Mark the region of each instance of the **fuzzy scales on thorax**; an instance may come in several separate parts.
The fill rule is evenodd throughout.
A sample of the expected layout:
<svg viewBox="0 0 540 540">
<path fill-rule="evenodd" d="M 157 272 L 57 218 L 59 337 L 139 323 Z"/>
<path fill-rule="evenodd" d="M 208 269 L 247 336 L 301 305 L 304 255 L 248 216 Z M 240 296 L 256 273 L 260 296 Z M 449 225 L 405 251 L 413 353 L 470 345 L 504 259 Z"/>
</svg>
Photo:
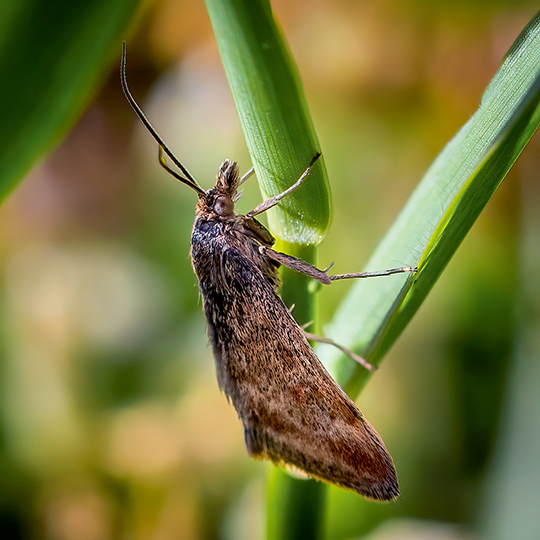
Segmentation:
<svg viewBox="0 0 540 540">
<path fill-rule="evenodd" d="M 236 216 L 226 219 L 215 216 L 198 215 L 195 221 L 192 233 L 191 250 L 191 256 L 194 270 L 199 280 L 209 279 L 215 282 L 219 277 L 220 272 L 218 264 L 228 250 L 235 250 L 253 264 L 254 268 L 260 271 L 276 291 L 280 283 L 278 270 L 279 264 L 259 252 L 259 245 L 265 245 L 270 246 L 274 243 L 265 241 L 250 228 L 246 226 L 246 218 L 242 216 Z M 261 227 L 263 226 L 251 217 L 251 221 L 255 222 Z"/>
</svg>

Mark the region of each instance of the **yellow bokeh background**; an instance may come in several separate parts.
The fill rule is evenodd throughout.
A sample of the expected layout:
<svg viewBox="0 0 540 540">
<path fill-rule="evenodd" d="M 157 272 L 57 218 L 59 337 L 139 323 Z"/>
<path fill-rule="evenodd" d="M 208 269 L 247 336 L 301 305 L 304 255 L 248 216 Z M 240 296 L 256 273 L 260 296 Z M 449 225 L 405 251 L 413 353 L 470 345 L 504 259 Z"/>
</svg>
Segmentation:
<svg viewBox="0 0 540 540">
<path fill-rule="evenodd" d="M 265 534 L 264 482 L 270 466 L 247 458 L 240 421 L 218 389 L 195 279 L 189 262 L 189 242 L 196 197 L 159 168 L 155 145 L 136 119 L 122 95 L 119 82 L 120 42 L 117 63 L 110 66 L 110 76 L 74 127 L 7 200 L 0 215 L 2 386 L 1 537 L 64 540 L 260 539 Z M 536 11 L 533 1 L 455 2 L 319 0 L 282 0 L 271 2 L 301 73 L 308 102 L 325 157 L 333 191 L 333 225 L 318 254 L 321 268 L 333 262 L 336 272 L 359 271 L 437 153 L 476 110 L 482 94 L 512 42 Z M 385 439 L 401 477 L 402 495 L 396 504 L 380 505 L 331 487 L 326 532 L 327 538 L 418 539 L 433 540 L 473 538 L 489 499 L 487 490 L 513 346 L 523 200 L 532 205 L 538 200 L 539 140 L 536 136 L 487 208 L 428 299 L 361 396 L 358 405 Z M 244 172 L 251 166 L 203 2 L 192 0 L 161 0 L 148 5 L 128 39 L 128 78 L 132 91 L 171 149 L 205 188 L 209 188 L 223 158 L 238 160 Z M 323 329 L 351 285 L 339 283 L 320 292 L 319 311 Z M 238 208 L 246 213 L 261 200 L 255 181 L 248 183 Z"/>
</svg>

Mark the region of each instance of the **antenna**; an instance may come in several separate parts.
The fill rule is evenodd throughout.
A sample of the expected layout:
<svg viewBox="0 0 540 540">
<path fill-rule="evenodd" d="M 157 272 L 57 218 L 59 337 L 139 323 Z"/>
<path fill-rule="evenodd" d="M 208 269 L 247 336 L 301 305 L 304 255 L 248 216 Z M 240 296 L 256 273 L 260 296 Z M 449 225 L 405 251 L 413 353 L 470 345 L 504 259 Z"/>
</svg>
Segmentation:
<svg viewBox="0 0 540 540">
<path fill-rule="evenodd" d="M 205 191 L 191 175 L 188 171 L 180 162 L 169 149 L 154 127 L 152 125 L 132 95 L 127 84 L 126 71 L 126 42 L 123 40 L 122 47 L 121 67 L 120 72 L 122 89 L 129 103 L 141 121 L 152 136 L 159 145 L 159 160 L 161 165 L 173 176 L 178 180 L 195 190 L 200 195 L 205 195 Z M 167 155 L 183 174 L 183 176 L 171 168 L 167 163 L 163 151 Z"/>
</svg>

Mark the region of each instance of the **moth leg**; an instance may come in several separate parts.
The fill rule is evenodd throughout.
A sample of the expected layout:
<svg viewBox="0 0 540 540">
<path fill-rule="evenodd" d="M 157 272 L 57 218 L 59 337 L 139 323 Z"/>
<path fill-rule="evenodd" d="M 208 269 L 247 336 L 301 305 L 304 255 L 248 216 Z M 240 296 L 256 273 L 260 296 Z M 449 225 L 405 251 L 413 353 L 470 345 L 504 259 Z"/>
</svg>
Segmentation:
<svg viewBox="0 0 540 540">
<path fill-rule="evenodd" d="M 376 277 L 392 275 L 398 273 L 411 272 L 413 273 L 418 271 L 418 267 L 411 267 L 407 266 L 405 267 L 401 267 L 384 270 L 376 271 L 371 271 L 339 274 L 328 276 L 331 281 L 346 279 L 361 278 Z"/>
<path fill-rule="evenodd" d="M 331 284 L 331 278 L 326 273 L 326 272 L 319 269 L 307 262 L 293 256 L 278 252 L 266 246 L 259 246 L 259 252 L 278 262 L 284 266 L 310 277 L 322 283 L 327 285 Z"/>
<path fill-rule="evenodd" d="M 327 273 L 331 266 L 324 270 L 319 269 L 307 262 L 293 256 L 278 252 L 266 246 L 259 246 L 259 252 L 266 255 L 270 258 L 291 269 L 297 271 L 314 279 L 328 286 L 333 281 L 345 279 L 362 278 L 386 276 L 398 273 L 409 272 L 416 272 L 418 268 L 412 267 L 402 267 L 385 270 L 329 275 Z"/>
<path fill-rule="evenodd" d="M 274 250 L 266 246 L 259 246 L 259 252 L 266 255 L 270 258 L 291 269 L 297 271 L 314 279 L 324 284 L 328 285 L 333 281 L 345 279 L 376 277 L 384 276 L 406 272 L 416 272 L 418 268 L 412 267 L 402 267 L 378 271 L 372 271 L 352 273 L 338 274 L 329 276 L 326 272 L 332 267 L 330 266 L 325 270 L 321 270 L 301 259 Z"/>
<path fill-rule="evenodd" d="M 337 343 L 329 338 L 322 337 L 308 332 L 304 330 L 306 337 L 311 340 L 317 342 L 334 346 L 349 357 L 357 362 L 369 371 L 373 371 L 377 369 L 376 366 L 371 365 L 364 359 L 352 351 Z"/>
<path fill-rule="evenodd" d="M 255 172 L 253 167 L 252 167 L 240 178 L 238 186 L 242 185 L 242 184 L 250 178 L 254 173 Z"/>
<path fill-rule="evenodd" d="M 276 205 L 284 198 L 299 187 L 310 173 L 313 167 L 322 154 L 318 152 L 306 169 L 295 183 L 281 193 L 264 201 L 251 211 L 246 214 L 246 218 L 251 218 L 266 211 Z"/>
</svg>

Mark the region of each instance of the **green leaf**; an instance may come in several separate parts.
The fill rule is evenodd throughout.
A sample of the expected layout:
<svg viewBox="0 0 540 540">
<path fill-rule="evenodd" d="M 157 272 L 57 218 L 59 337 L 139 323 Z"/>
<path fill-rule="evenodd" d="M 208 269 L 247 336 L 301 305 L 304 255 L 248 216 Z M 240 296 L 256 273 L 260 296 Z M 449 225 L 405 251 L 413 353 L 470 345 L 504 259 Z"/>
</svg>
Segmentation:
<svg viewBox="0 0 540 540">
<path fill-rule="evenodd" d="M 517 39 L 505 57 L 504 62 L 486 90 L 479 109 L 435 160 L 368 264 L 370 270 L 389 268 L 398 265 L 418 265 L 419 271 L 413 275 L 403 275 L 358 281 L 336 314 L 328 333 L 335 340 L 351 348 L 376 365 L 394 342 L 427 295 L 495 190 L 500 184 L 538 127 L 540 120 L 540 14 L 537 14 Z M 349 393 L 356 394 L 367 380 L 369 373 L 327 346 L 320 346 L 318 354 Z"/>
<path fill-rule="evenodd" d="M 0 70 L 3 82 L 0 88 L 0 199 L 3 199 L 42 154 L 60 139 L 81 112 L 92 96 L 110 64 L 110 60 L 119 56 L 122 32 L 131 18 L 138 4 L 138 0 L 86 0 L 82 2 L 67 0 L 8 0 L 0 3 Z"/>
<path fill-rule="evenodd" d="M 273 18 L 268 0 L 206 0 L 221 56 L 248 146 L 263 194 L 268 197 L 284 191 L 299 178 L 320 148 L 313 127 L 295 65 Z M 330 223 L 331 213 L 330 196 L 324 158 L 320 158 L 303 185 L 267 213 L 271 231 L 278 239 L 279 249 L 313 263 L 316 255 L 315 247 L 323 237 Z M 316 538 L 321 530 L 322 507 L 326 487 L 314 481 L 297 480 L 280 470 L 275 470 L 272 475 L 268 497 L 267 539 Z M 295 316 L 300 323 L 312 322 L 315 314 L 313 289 L 307 276 L 283 269 L 281 295 L 286 305 L 295 305 Z"/>
<path fill-rule="evenodd" d="M 264 195 L 269 197 L 283 191 L 298 179 L 320 149 L 306 104 L 296 67 L 277 27 L 267 0 L 205 0 L 217 40 L 220 53 L 256 172 Z M 302 187 L 286 198 L 276 207 L 267 213 L 271 231 L 281 239 L 292 244 L 319 244 L 330 224 L 331 208 L 328 181 L 323 158 L 320 158 Z"/>
</svg>

